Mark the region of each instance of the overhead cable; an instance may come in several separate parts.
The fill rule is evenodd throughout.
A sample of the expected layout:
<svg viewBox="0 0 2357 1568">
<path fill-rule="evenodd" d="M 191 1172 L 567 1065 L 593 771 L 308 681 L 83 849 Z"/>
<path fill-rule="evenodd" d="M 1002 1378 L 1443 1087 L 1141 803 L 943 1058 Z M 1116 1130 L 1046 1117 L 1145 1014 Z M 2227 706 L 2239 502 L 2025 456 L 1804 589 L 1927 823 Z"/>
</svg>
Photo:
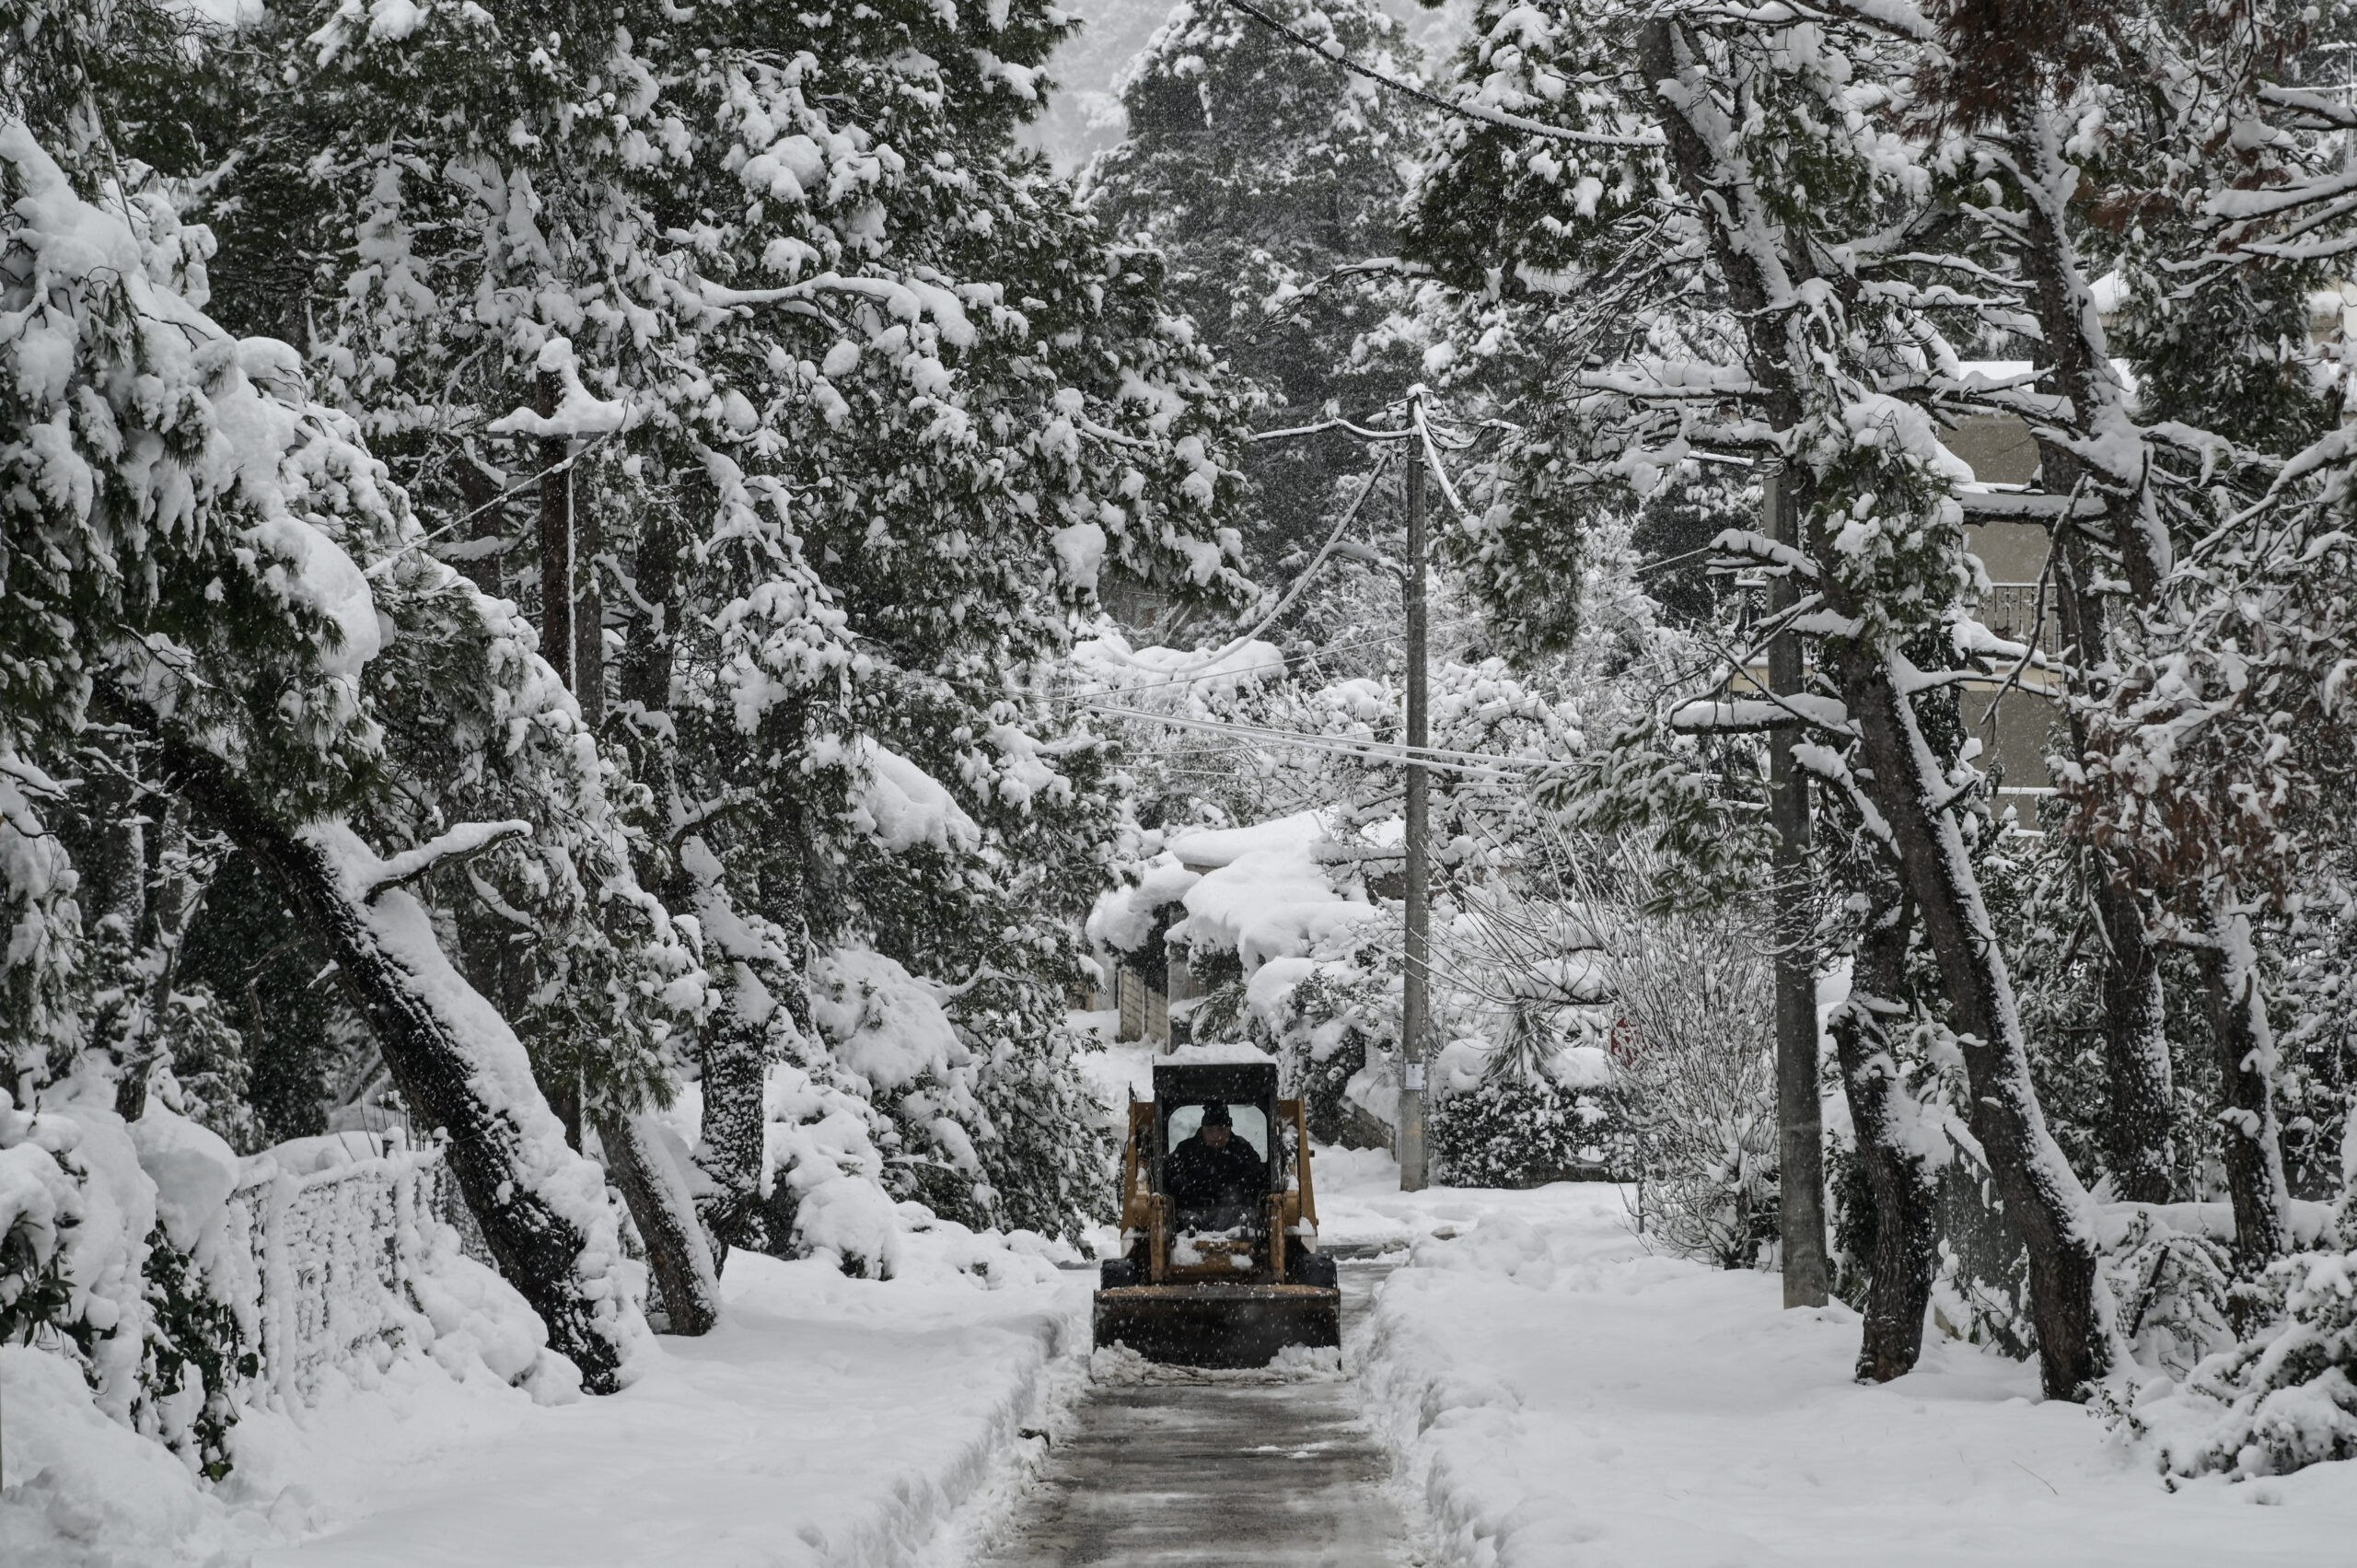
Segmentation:
<svg viewBox="0 0 2357 1568">
<path fill-rule="evenodd" d="M 1665 144 L 1657 134 L 1631 136 L 1607 133 L 1586 132 L 1531 120 L 1518 115 L 1448 99 L 1347 58 L 1336 44 L 1332 49 L 1280 20 L 1246 0 L 1223 0 L 1227 5 L 1332 64 L 1447 114 L 1500 128 L 1579 145 L 1641 148 L 1658 147 Z"/>
</svg>

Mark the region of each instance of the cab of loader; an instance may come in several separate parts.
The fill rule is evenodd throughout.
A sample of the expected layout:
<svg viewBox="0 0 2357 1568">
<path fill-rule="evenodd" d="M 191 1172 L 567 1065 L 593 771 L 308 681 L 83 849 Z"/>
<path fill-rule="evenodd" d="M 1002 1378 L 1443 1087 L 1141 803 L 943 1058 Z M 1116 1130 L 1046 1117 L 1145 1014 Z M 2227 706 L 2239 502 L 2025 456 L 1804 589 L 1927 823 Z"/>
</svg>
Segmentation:
<svg viewBox="0 0 2357 1568">
<path fill-rule="evenodd" d="M 1333 1261 L 1318 1254 L 1306 1117 L 1300 1100 L 1281 1098 L 1275 1063 L 1156 1063 L 1152 1100 L 1132 1102 L 1122 1164 L 1122 1255 L 1104 1261 L 1096 1305 L 1097 1342 L 1126 1343 L 1152 1359 L 1202 1365 L 1258 1365 L 1288 1344 L 1339 1345 L 1340 1299 Z"/>
<path fill-rule="evenodd" d="M 1285 1191 L 1287 1160 L 1278 1119 L 1277 1072 L 1271 1065 L 1156 1067 L 1154 1131 L 1147 1171 L 1147 1190 L 1168 1199 L 1171 1229 L 1185 1236 L 1218 1232 L 1232 1239 L 1248 1237 L 1264 1243 L 1271 1220 L 1268 1199 Z"/>
</svg>

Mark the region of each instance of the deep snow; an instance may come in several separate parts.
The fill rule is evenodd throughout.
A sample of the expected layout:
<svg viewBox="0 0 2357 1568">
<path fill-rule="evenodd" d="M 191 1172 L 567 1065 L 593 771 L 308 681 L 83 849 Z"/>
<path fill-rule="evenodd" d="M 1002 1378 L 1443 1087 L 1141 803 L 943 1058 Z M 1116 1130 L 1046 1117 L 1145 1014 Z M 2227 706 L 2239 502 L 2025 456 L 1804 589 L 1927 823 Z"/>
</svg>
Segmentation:
<svg viewBox="0 0 2357 1568">
<path fill-rule="evenodd" d="M 275 1568 L 659 1568 L 954 1563 L 1037 1456 L 1020 1430 L 1036 1424 L 1084 1360 L 1087 1276 L 950 1229 L 904 1237 L 905 1274 L 888 1282 L 849 1279 L 822 1259 L 792 1263 L 739 1252 L 729 1260 L 721 1326 L 703 1340 L 658 1339 L 637 1382 L 620 1394 L 549 1408 L 491 1378 L 456 1383 L 423 1357 L 397 1361 L 374 1390 L 337 1389 L 300 1415 L 252 1414 L 238 1430 L 239 1467 L 217 1497 L 202 1494 L 168 1453 L 99 1416 L 62 1360 L 26 1349 L 6 1351 L 6 1493 L 0 1496 L 0 1560 L 9 1564 L 254 1564 Z"/>
<path fill-rule="evenodd" d="M 2039 1400 L 2035 1367 L 1935 1336 L 1918 1372 L 1880 1388 L 1852 1382 L 1859 1323 L 1848 1307 L 1784 1312 L 1774 1275 L 1724 1272 L 1648 1253 L 1630 1229 L 1619 1187 L 1566 1183 L 1526 1192 L 1396 1191 L 1396 1168 L 1382 1154 L 1341 1154 L 1317 1164 L 1326 1240 L 1413 1242 L 1410 1259 L 1380 1289 L 1363 1376 L 1385 1430 L 1454 1559 L 1483 1568 L 1755 1568 L 1761 1564 L 2203 1565 L 2350 1562 L 2357 1537 L 2357 1464 L 2337 1463 L 2239 1486 L 2209 1480 L 2167 1490 L 2146 1452 L 2118 1443 L 2086 1409 Z"/>
<path fill-rule="evenodd" d="M 1401 1193 L 1387 1154 L 1328 1148 L 1313 1167 L 1324 1242 L 1402 1260 L 1347 1330 L 1370 1419 L 1450 1561 L 1480 1568 L 1693 1568 L 1773 1563 L 2228 1564 L 2345 1561 L 2357 1532 L 2357 1464 L 2324 1464 L 2283 1479 L 2165 1486 L 2147 1453 L 2119 1442 L 2084 1409 L 2038 1400 L 2033 1367 L 1936 1338 L 1917 1374 L 1878 1389 L 1850 1381 L 1859 1327 L 1848 1308 L 1784 1313 L 1772 1275 L 1720 1272 L 1649 1253 L 1629 1228 L 1620 1189 L 1602 1184 Z M 358 1568 L 961 1564 L 1004 1524 L 1045 1455 L 1027 1431 L 1054 1425 L 1086 1376 L 1088 1272 L 1057 1270 L 1041 1252 L 943 1226 L 905 1235 L 899 1278 L 847 1279 L 826 1260 L 731 1259 L 722 1326 L 705 1340 L 658 1339 L 640 1381 L 617 1396 L 545 1406 L 490 1376 L 457 1381 L 423 1355 L 398 1360 L 368 1388 L 331 1387 L 314 1409 L 250 1416 L 238 1432 L 239 1469 L 217 1495 L 200 1492 L 168 1453 L 99 1415 L 64 1361 L 29 1349 L 7 1349 L 0 1563 Z M 1127 1045 L 1091 1059 L 1110 1103 L 1149 1078 L 1152 1057 Z"/>
</svg>

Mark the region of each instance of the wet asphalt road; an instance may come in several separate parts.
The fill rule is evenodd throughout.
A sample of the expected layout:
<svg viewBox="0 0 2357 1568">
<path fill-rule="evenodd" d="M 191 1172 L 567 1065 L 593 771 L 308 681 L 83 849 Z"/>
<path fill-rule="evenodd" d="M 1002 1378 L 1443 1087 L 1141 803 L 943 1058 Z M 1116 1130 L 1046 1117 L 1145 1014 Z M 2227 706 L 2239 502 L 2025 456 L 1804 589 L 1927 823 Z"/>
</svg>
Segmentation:
<svg viewBox="0 0 2357 1568">
<path fill-rule="evenodd" d="M 1358 1388 L 1349 1375 L 1191 1374 L 1182 1369 L 1155 1369 L 1137 1383 L 1099 1382 L 1078 1403 L 1075 1429 L 1057 1442 L 1037 1490 L 983 1568 L 1391 1568 L 1411 1563 L 1402 1517 L 1387 1492 L 1390 1460 L 1361 1416 Z M 1360 1319 L 1384 1268 L 1346 1264 L 1341 1274 L 1347 1368 Z"/>
</svg>

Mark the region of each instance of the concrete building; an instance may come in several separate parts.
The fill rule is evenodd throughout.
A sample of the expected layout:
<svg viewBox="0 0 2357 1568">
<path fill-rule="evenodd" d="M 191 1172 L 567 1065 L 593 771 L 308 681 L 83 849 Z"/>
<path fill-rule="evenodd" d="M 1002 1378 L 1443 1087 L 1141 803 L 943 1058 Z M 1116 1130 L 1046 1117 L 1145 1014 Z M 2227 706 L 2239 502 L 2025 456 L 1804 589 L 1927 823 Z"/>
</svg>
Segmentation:
<svg viewBox="0 0 2357 1568">
<path fill-rule="evenodd" d="M 2056 699 L 2059 683 L 2050 672 L 2028 670 L 2007 691 L 1997 681 L 1968 682 L 1961 693 L 1962 720 L 1984 746 L 1978 766 L 1995 775 L 1999 794 L 2033 797 L 2051 791 L 2046 759 L 2051 729 L 2061 719 Z M 2049 585 L 2040 618 L 2039 588 L 2051 542 L 2045 525 L 1970 516 L 1967 529 L 1969 547 L 1981 561 L 1992 586 L 1980 617 L 1999 637 L 2027 643 L 2035 633 L 2042 653 L 2060 652 L 2059 628 Z M 1962 421 L 1945 435 L 1949 449 L 1972 468 L 1977 482 L 1982 485 L 2026 486 L 2036 482 L 2039 461 L 2036 441 L 2024 423 L 2010 416 L 1984 416 Z"/>
</svg>

